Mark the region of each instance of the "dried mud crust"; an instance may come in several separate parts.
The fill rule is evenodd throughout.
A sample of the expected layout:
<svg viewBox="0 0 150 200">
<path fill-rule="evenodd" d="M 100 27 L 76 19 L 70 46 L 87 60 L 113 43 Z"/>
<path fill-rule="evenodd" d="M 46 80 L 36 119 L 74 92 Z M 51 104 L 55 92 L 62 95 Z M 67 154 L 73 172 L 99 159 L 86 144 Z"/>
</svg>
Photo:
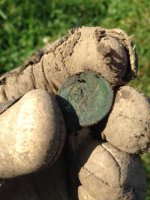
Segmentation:
<svg viewBox="0 0 150 200">
<path fill-rule="evenodd" d="M 131 38 L 126 33 L 119 29 L 106 29 L 99 27 L 81 27 L 83 28 L 71 29 L 67 36 L 60 39 L 53 43 L 48 45 L 42 50 L 38 52 L 31 56 L 31 58 L 26 61 L 25 65 L 12 71 L 12 72 L 7 73 L 0 78 L 0 102 L 15 99 L 23 95 L 29 91 L 33 89 L 38 88 L 44 89 L 51 93 L 56 93 L 64 81 L 70 76 L 87 70 L 91 70 L 101 74 L 104 77 L 113 85 L 121 85 L 133 78 L 136 74 L 137 70 L 137 66 L 134 46 L 133 46 Z M 108 41 L 112 41 L 111 45 Z"/>
</svg>

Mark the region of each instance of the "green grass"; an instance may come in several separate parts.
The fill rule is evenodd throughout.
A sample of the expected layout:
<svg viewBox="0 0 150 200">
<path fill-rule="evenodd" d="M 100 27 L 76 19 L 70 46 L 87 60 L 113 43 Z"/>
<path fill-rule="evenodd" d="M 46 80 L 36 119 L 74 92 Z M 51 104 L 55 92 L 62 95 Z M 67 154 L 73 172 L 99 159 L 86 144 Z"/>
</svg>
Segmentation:
<svg viewBox="0 0 150 200">
<path fill-rule="evenodd" d="M 139 76 L 132 84 L 137 88 L 150 95 L 150 42 L 150 4 L 149 0 L 128 0 L 124 1 L 120 0 L 45 0 L 41 1 L 35 0 L 30 1 L 28 0 L 0 0 L 0 73 L 8 71 L 22 64 L 25 59 L 33 52 L 40 48 L 48 41 L 50 42 L 58 38 L 66 33 L 68 29 L 77 26 L 103 26 L 109 28 L 119 27 L 126 31 L 129 35 L 134 35 L 139 59 Z M 150 200 L 150 156 L 148 155 L 143 156 L 143 160 L 147 173 L 149 184 L 149 192 L 147 200 Z"/>
</svg>

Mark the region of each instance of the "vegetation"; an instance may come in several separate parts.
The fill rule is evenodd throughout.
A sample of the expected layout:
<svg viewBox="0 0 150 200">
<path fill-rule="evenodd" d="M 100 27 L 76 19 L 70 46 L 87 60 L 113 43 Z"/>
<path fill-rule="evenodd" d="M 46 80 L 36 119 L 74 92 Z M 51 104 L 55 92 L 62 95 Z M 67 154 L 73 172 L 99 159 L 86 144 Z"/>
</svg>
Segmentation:
<svg viewBox="0 0 150 200">
<path fill-rule="evenodd" d="M 128 0 L 124 1 L 118 0 L 69 0 L 71 1 L 63 0 L 46 0 L 40 1 L 34 0 L 30 1 L 26 0 L 21 1 L 19 0 L 0 0 L 0 73 L 8 71 L 22 64 L 25 59 L 33 52 L 42 47 L 46 43 L 58 38 L 66 33 L 68 29 L 77 26 L 103 26 L 107 28 L 112 28 L 119 27 L 124 30 L 129 34 L 134 35 L 139 59 L 139 77 L 132 83 L 133 85 L 147 94 L 150 95 L 150 63 L 149 59 L 150 51 L 150 5 L 149 0 Z M 146 169 L 149 182 L 149 191 L 147 200 L 150 200 L 150 156 L 146 154 L 143 158 L 144 164 Z"/>
</svg>

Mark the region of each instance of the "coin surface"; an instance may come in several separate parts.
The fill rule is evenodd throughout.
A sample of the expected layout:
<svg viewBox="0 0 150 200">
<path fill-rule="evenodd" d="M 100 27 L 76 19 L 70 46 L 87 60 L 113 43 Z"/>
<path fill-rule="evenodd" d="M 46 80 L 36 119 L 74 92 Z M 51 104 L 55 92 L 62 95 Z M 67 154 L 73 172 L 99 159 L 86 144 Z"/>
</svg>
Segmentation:
<svg viewBox="0 0 150 200">
<path fill-rule="evenodd" d="M 100 75 L 94 72 L 88 71 L 78 74 L 74 75 L 67 79 L 58 92 L 57 99 L 64 116 L 66 123 L 67 128 L 74 130 L 78 129 L 80 126 L 83 127 L 91 126 L 91 125 L 95 124 L 101 120 L 107 115 L 111 108 L 113 103 L 114 93 L 110 85 L 106 79 L 105 79 Z"/>
</svg>

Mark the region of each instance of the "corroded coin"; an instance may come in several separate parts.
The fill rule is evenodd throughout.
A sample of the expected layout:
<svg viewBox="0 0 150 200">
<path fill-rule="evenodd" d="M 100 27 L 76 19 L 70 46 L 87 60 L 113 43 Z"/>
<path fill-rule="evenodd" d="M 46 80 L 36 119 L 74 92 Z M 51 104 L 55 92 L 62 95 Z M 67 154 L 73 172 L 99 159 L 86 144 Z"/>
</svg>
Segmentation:
<svg viewBox="0 0 150 200">
<path fill-rule="evenodd" d="M 101 120 L 107 115 L 111 108 L 113 103 L 114 92 L 113 91 L 107 80 L 105 79 L 100 75 L 94 72 L 87 71 L 82 73 L 74 75 L 67 79 L 58 92 L 57 99 L 63 113 L 66 123 L 66 125 L 69 129 L 74 130 L 78 129 L 78 127 L 86 127 L 95 124 Z"/>
</svg>

